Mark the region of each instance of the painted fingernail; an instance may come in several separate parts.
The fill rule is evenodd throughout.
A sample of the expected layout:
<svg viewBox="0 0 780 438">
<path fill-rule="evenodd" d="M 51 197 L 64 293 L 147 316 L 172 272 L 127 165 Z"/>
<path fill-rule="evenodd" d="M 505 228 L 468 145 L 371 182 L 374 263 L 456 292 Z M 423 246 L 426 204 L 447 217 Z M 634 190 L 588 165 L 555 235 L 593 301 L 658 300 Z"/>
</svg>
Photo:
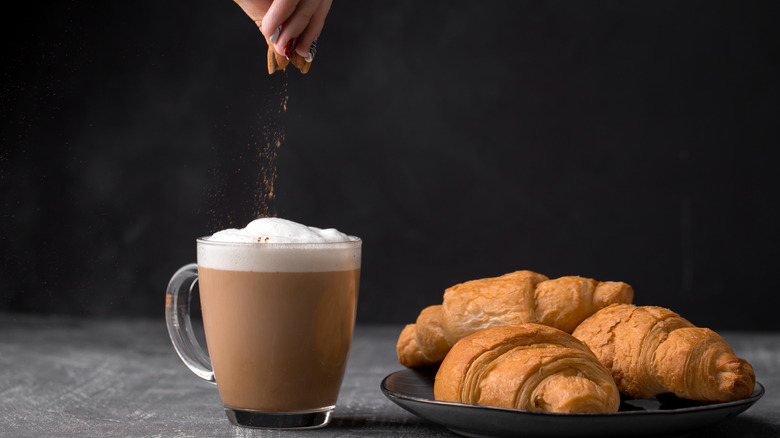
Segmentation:
<svg viewBox="0 0 780 438">
<path fill-rule="evenodd" d="M 311 63 L 313 59 L 316 54 L 317 48 L 317 39 L 314 39 L 309 49 L 308 55 L 305 58 L 306 62 L 307 62 Z"/>
<path fill-rule="evenodd" d="M 281 24 L 280 26 L 276 28 L 276 29 L 273 33 L 269 39 L 272 44 L 275 44 L 276 40 L 278 37 L 280 33 L 281 29 Z"/>
<path fill-rule="evenodd" d="M 295 49 L 296 44 L 297 42 L 297 38 L 294 38 L 289 41 L 284 50 L 284 56 L 286 56 L 289 60 L 292 55 Z"/>
</svg>

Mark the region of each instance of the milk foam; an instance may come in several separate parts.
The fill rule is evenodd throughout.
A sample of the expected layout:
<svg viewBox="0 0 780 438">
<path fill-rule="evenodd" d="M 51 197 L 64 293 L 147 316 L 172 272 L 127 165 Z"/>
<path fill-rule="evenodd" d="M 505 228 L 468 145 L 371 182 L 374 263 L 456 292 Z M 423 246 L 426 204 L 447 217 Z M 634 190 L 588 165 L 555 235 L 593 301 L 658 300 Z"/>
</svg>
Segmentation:
<svg viewBox="0 0 780 438">
<path fill-rule="evenodd" d="M 289 220 L 278 218 L 262 218 L 253 221 L 242 229 L 228 229 L 220 231 L 197 243 L 198 266 L 226 270 L 264 272 L 317 272 L 360 269 L 361 240 L 347 235 L 333 228 L 323 229 L 303 225 Z"/>
<path fill-rule="evenodd" d="M 215 241 L 241 243 L 241 242 L 282 243 L 340 242 L 352 240 L 349 236 L 333 228 L 323 229 L 308 226 L 284 219 L 278 218 L 261 218 L 250 222 L 244 229 L 226 229 L 213 234 L 208 240 Z"/>
</svg>

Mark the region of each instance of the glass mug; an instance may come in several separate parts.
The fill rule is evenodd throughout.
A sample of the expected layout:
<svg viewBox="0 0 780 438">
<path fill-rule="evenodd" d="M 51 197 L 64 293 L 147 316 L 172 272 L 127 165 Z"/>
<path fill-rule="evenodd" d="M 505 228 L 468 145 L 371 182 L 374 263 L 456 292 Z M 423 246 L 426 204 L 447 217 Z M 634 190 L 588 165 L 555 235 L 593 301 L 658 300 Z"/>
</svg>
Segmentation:
<svg viewBox="0 0 780 438">
<path fill-rule="evenodd" d="M 173 346 L 184 363 L 199 377 L 216 384 L 229 420 L 237 426 L 278 429 L 323 427 L 328 424 L 334 411 L 345 369 L 353 332 L 359 285 L 362 240 L 351 237 L 349 241 L 310 243 L 229 243 L 197 239 L 197 264 L 184 265 L 171 278 L 166 291 L 166 322 Z M 193 333 L 190 317 L 190 302 L 196 283 L 198 284 L 208 355 L 200 346 Z"/>
</svg>

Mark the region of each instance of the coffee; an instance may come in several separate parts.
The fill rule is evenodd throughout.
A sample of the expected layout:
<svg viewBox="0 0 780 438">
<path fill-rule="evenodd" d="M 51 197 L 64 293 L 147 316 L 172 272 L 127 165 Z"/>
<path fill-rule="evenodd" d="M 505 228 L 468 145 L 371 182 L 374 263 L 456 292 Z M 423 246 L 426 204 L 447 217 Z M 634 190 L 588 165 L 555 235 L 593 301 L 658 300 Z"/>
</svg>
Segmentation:
<svg viewBox="0 0 780 438">
<path fill-rule="evenodd" d="M 246 228 L 224 230 L 197 241 L 199 287 L 206 340 L 217 385 L 225 407 L 232 409 L 271 412 L 295 412 L 331 408 L 335 405 L 344 372 L 354 324 L 360 272 L 360 241 L 333 229 L 319 229 L 276 218 L 254 220 Z"/>
<path fill-rule="evenodd" d="M 328 424 L 334 411 L 345 369 L 354 325 L 361 267 L 362 240 L 333 229 L 320 229 L 277 218 L 264 218 L 253 221 L 243 229 L 227 229 L 197 240 L 197 262 L 183 266 L 171 278 L 166 291 L 166 324 L 174 348 L 187 367 L 204 380 L 216 383 L 229 421 L 238 426 L 279 429 L 321 427 Z M 208 355 L 198 343 L 191 326 L 190 306 L 196 281 L 199 287 Z"/>
<path fill-rule="evenodd" d="M 217 269 L 198 266 L 199 284 L 206 339 L 219 391 L 225 406 L 238 409 L 266 411 L 307 411 L 335 405 L 345 368 L 352 335 L 358 289 L 360 269 L 304 272 L 259 272 Z"/>
</svg>

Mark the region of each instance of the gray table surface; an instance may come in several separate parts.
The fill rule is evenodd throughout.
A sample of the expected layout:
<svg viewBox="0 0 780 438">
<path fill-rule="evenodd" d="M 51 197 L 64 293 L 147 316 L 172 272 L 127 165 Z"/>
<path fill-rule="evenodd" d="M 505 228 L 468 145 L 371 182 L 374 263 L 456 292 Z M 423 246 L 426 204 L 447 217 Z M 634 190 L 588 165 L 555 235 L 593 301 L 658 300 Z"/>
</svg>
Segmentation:
<svg viewBox="0 0 780 438">
<path fill-rule="evenodd" d="M 416 417 L 392 403 L 380 392 L 380 383 L 385 376 L 400 369 L 395 353 L 395 342 L 401 326 L 359 325 L 356 329 L 348 367 L 334 418 L 328 427 L 309 431 L 279 431 L 248 429 L 231 426 L 224 414 L 216 387 L 199 379 L 182 364 L 170 345 L 163 320 L 87 319 L 0 314 L 0 437 L 150 437 L 339 436 L 393 436 L 448 437 L 457 436 L 443 427 Z M 690 435 L 694 437 L 780 437 L 780 333 L 722 332 L 737 353 L 751 362 L 767 393 L 759 402 L 742 414 Z"/>
</svg>

